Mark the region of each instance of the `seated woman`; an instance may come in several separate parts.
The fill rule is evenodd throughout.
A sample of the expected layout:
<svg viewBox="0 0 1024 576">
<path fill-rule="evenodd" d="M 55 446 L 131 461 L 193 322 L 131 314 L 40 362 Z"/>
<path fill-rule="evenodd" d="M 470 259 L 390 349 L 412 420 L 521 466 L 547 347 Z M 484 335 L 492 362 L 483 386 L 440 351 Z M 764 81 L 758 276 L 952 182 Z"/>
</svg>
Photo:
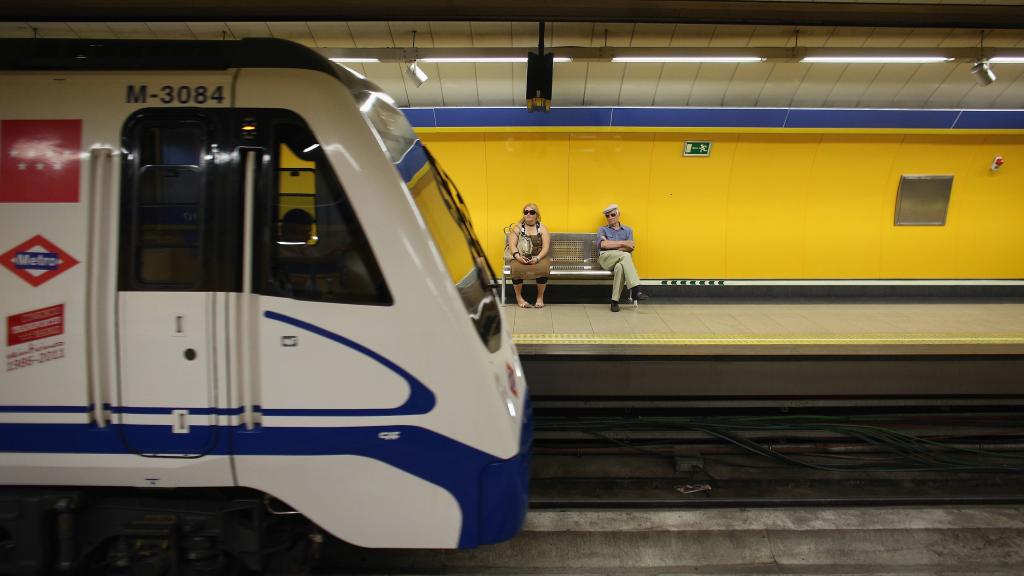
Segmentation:
<svg viewBox="0 0 1024 576">
<path fill-rule="evenodd" d="M 546 227 L 541 224 L 541 215 L 536 204 L 530 203 L 524 206 L 522 218 L 512 226 L 507 238 L 508 251 L 511 256 L 511 274 L 516 300 L 521 308 L 532 307 L 522 296 L 523 280 L 535 279 L 537 286 L 537 297 L 535 307 L 540 308 L 544 307 L 544 294 L 550 271 L 550 235 Z"/>
</svg>

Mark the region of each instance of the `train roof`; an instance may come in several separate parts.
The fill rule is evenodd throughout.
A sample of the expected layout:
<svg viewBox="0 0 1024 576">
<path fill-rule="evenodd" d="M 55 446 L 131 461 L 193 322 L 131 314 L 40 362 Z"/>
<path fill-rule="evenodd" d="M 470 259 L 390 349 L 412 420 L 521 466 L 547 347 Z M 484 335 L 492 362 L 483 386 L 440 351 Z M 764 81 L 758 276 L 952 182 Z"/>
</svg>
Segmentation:
<svg viewBox="0 0 1024 576">
<path fill-rule="evenodd" d="M 319 71 L 337 77 L 347 84 L 349 79 L 341 75 L 341 69 L 318 53 L 302 45 L 287 40 L 267 38 L 249 38 L 240 40 L 211 41 L 177 40 L 41 39 L 0 39 L 0 70 L 222 70 L 232 68 L 295 68 Z"/>
</svg>

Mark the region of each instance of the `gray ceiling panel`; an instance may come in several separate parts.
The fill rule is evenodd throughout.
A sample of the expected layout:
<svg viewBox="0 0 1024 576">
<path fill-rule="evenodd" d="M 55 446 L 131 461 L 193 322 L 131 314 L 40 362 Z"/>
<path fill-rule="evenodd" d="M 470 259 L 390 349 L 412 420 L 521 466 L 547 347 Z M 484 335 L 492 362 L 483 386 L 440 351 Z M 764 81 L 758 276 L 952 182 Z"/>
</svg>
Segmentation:
<svg viewBox="0 0 1024 576">
<path fill-rule="evenodd" d="M 476 106 L 480 105 L 478 94 L 478 84 L 476 74 L 476 64 L 464 63 L 437 65 L 438 71 L 437 76 L 440 81 L 443 99 L 446 106 Z"/>
<path fill-rule="evenodd" d="M 511 23 L 507 22 L 474 22 L 470 23 L 471 41 L 471 46 L 476 47 L 508 47 L 512 45 L 512 30 Z"/>
<path fill-rule="evenodd" d="M 851 64 L 846 66 L 838 82 L 834 84 L 832 90 L 827 97 L 823 105 L 829 107 L 857 107 L 865 92 L 881 71 L 884 65 L 874 64 Z"/>
<path fill-rule="evenodd" d="M 74 22 L 67 25 L 81 38 L 104 37 L 112 37 L 113 33 L 107 23 L 99 22 Z M 194 36 L 188 26 L 182 23 L 185 31 L 188 35 L 188 39 L 194 39 Z M 23 30 L 27 32 L 26 36 L 31 36 L 31 30 L 26 24 L 21 24 Z M 0 34 L 7 36 L 3 31 L 3 26 L 13 24 L 11 23 L 2 23 L 0 26 Z"/>
<path fill-rule="evenodd" d="M 735 72 L 723 98 L 723 105 L 737 107 L 757 106 L 759 95 L 773 69 L 773 65 L 766 63 L 759 64 L 738 64 L 735 68 Z"/>
<path fill-rule="evenodd" d="M 996 107 L 996 103 L 1012 84 L 1024 75 L 1024 65 L 1004 66 L 996 71 L 998 77 L 997 81 L 987 86 L 982 86 L 975 84 L 962 101 L 961 107 L 976 108 L 987 108 Z M 1022 107 L 1020 103 L 1013 107 Z"/>
<path fill-rule="evenodd" d="M 944 64 L 927 65 L 911 64 L 888 64 L 882 66 L 871 82 L 863 92 L 857 105 L 859 107 L 889 107 L 897 96 L 904 88 L 917 71 L 926 66 L 948 66 Z"/>
<path fill-rule="evenodd" d="M 655 24 L 644 23 L 637 24 L 632 39 L 631 47 L 655 47 L 670 46 L 676 30 L 676 25 L 672 24 Z"/>
<path fill-rule="evenodd" d="M 742 64 L 701 64 L 687 104 L 688 106 L 711 107 L 724 105 L 725 94 L 729 84 L 736 73 L 737 68 Z"/>
<path fill-rule="evenodd" d="M 355 40 L 347 23 L 341 22 L 307 22 L 318 47 L 356 47 Z"/>
<path fill-rule="evenodd" d="M 775 107 L 786 107 L 790 106 L 805 77 L 814 65 L 794 62 L 781 62 L 779 63 L 771 63 L 771 71 L 756 97 L 754 106 Z"/>
<path fill-rule="evenodd" d="M 936 87 L 926 102 L 922 105 L 914 105 L 926 108 L 956 108 L 960 106 L 965 96 L 976 85 L 969 74 L 970 64 L 958 63 L 950 74 L 942 84 Z"/>
<path fill-rule="evenodd" d="M 315 39 L 307 23 L 303 22 L 272 22 L 268 24 L 271 33 L 274 37 L 288 39 L 308 46 L 315 47 L 316 45 Z"/>
<path fill-rule="evenodd" d="M 517 66 L 525 68 L 526 64 L 498 63 L 489 63 L 485 64 L 474 64 L 477 83 L 477 93 L 480 106 L 509 106 L 513 104 L 513 68 Z M 524 88 L 524 102 L 525 100 L 525 86 Z"/>
<path fill-rule="evenodd" d="M 660 76 L 659 84 L 653 102 L 654 106 L 684 106 L 688 104 L 701 64 L 681 63 L 664 64 Z"/>
<path fill-rule="evenodd" d="M 973 48 L 980 48 L 981 31 L 967 28 L 899 28 L 665 23 L 553 22 L 546 25 L 546 49 L 571 47 L 645 50 L 699 48 L 803 49 L 884 48 L 898 50 L 952 48 L 967 50 L 956 63 L 911 65 L 833 64 L 803 64 L 783 54 L 760 64 L 612 63 L 605 52 L 594 52 L 572 63 L 554 65 L 554 106 L 605 105 L 640 106 L 801 106 L 934 108 L 939 107 L 1024 107 L 1024 65 L 993 65 L 999 79 L 992 86 L 977 87 L 968 71 Z M 0 22 L 0 37 L 209 39 L 273 36 L 324 49 L 376 49 L 414 46 L 424 49 L 532 49 L 538 42 L 538 26 L 536 22 L 468 21 L 174 22 Z M 386 89 L 403 105 L 424 106 L 482 105 L 524 105 L 526 68 L 523 64 L 419 64 L 431 79 L 419 87 L 406 73 L 407 64 L 388 59 L 383 64 L 349 65 Z M 1024 30 L 985 30 L 984 47 L 1024 47 Z"/>
<path fill-rule="evenodd" d="M 396 45 L 392 36 L 391 30 L 387 22 L 350 22 L 348 26 L 356 47 L 363 48 L 388 47 L 395 47 Z"/>
<path fill-rule="evenodd" d="M 624 73 L 618 100 L 618 105 L 627 106 L 651 106 L 664 68 L 664 64 L 656 63 L 630 63 L 625 65 Z"/>
<path fill-rule="evenodd" d="M 586 81 L 589 70 L 589 63 L 585 63 L 559 64 L 554 64 L 552 99 L 555 106 L 583 106 Z M 525 95 L 525 76 L 524 78 L 521 92 Z M 522 102 L 525 106 L 525 96 Z"/>
<path fill-rule="evenodd" d="M 954 62 L 948 64 L 920 65 L 902 88 L 890 99 L 895 107 L 911 107 L 920 106 L 920 102 L 928 102 L 939 86 L 952 79 L 953 75 L 957 70 L 957 66 Z"/>
<path fill-rule="evenodd" d="M 588 66 L 584 99 L 581 105 L 590 106 L 612 106 L 617 105 L 626 64 L 606 62 L 591 62 Z"/>
<path fill-rule="evenodd" d="M 201 40 L 210 40 L 233 39 L 231 30 L 227 23 L 219 22 L 186 22 L 186 25 L 192 33 L 195 38 Z M 114 26 L 116 24 L 111 22 L 110 26 Z"/>
<path fill-rule="evenodd" d="M 675 30 L 672 40 L 671 46 L 676 47 L 704 47 L 709 45 L 710 40 L 715 32 L 716 26 L 708 24 L 677 24 Z"/>
</svg>

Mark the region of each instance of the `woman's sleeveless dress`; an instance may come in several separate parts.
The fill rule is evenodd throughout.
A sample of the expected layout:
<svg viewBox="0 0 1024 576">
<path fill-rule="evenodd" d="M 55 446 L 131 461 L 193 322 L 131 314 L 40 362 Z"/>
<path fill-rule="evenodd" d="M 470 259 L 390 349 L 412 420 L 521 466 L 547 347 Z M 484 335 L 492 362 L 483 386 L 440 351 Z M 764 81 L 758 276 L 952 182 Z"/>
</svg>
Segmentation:
<svg viewBox="0 0 1024 576">
<path fill-rule="evenodd" d="M 534 264 L 524 264 L 513 258 L 511 262 L 511 277 L 516 280 L 520 280 L 535 279 L 541 277 L 547 277 L 550 273 L 550 250 L 549 254 Z M 532 242 L 533 248 L 532 253 L 533 257 L 539 255 L 543 248 L 543 239 L 540 233 L 533 235 L 527 235 Z"/>
</svg>

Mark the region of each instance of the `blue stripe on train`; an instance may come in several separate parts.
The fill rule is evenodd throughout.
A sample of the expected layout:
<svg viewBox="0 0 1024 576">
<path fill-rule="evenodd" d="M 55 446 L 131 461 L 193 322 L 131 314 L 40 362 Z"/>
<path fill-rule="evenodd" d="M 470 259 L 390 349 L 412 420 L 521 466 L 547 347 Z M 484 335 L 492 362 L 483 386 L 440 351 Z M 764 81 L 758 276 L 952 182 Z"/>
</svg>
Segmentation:
<svg viewBox="0 0 1024 576">
<path fill-rule="evenodd" d="M 211 437 L 210 455 L 314 456 L 357 455 L 383 462 L 445 489 L 458 501 L 463 517 L 459 547 L 471 547 L 505 540 L 519 530 L 525 517 L 528 486 L 529 452 L 532 424 L 528 416 L 523 423 L 523 453 L 509 460 L 499 460 L 479 450 L 434 432 L 414 426 L 338 427 L 258 427 L 254 429 L 191 426 L 193 433 Z M 164 443 L 169 454 L 180 448 L 169 425 L 114 425 L 101 429 L 89 424 L 0 424 L 0 452 L 119 454 L 129 453 L 121 439 L 125 435 L 139 445 L 158 448 Z"/>
<path fill-rule="evenodd" d="M 405 403 L 395 408 L 296 410 L 285 411 L 264 409 L 263 413 L 269 415 L 310 415 L 361 416 L 419 415 L 429 413 L 436 405 L 436 397 L 420 380 L 394 362 L 373 350 L 348 338 L 305 321 L 272 311 L 265 311 L 264 316 L 269 319 L 278 321 L 315 334 L 340 344 L 364 355 L 402 377 L 410 386 L 410 394 Z"/>
<path fill-rule="evenodd" d="M 85 453 L 116 454 L 131 453 L 125 443 L 147 454 L 223 455 L 358 455 L 384 462 L 449 491 L 457 499 L 464 519 L 458 547 L 469 547 L 502 541 L 512 536 L 522 525 L 527 507 L 529 444 L 533 432 L 528 398 L 522 433 L 527 451 L 509 460 L 499 460 L 479 450 L 429 430 L 411 426 L 363 427 L 258 427 L 250 431 L 240 427 L 190 426 L 190 434 L 174 434 L 170 425 L 115 425 L 102 429 L 90 424 L 0 424 L 0 452 Z M 349 416 L 418 415 L 430 412 L 437 402 L 433 393 L 418 379 L 392 361 L 360 343 L 310 323 L 268 310 L 264 317 L 316 334 L 361 353 L 404 378 L 410 387 L 410 397 L 400 407 L 381 409 L 259 409 L 266 416 Z M 67 406 L 7 406 L 5 412 L 86 413 L 90 407 Z M 167 414 L 176 407 L 110 407 L 114 413 L 137 414 Z M 188 408 L 190 414 L 238 414 L 242 409 Z"/>
</svg>

